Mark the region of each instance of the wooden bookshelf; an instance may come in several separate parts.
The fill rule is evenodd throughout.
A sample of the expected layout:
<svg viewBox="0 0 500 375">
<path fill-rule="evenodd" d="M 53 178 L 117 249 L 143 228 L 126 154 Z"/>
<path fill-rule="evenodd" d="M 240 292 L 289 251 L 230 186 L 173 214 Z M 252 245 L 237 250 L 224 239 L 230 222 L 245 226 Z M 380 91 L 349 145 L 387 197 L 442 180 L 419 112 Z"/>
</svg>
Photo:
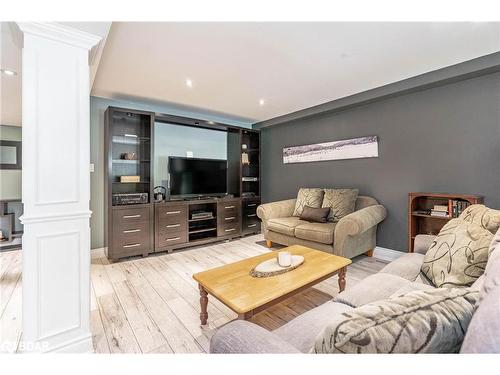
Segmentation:
<svg viewBox="0 0 500 375">
<path fill-rule="evenodd" d="M 427 234 L 436 235 L 447 222 L 453 218 L 453 214 L 448 208 L 448 216 L 433 216 L 426 212 L 431 210 L 436 205 L 451 207 L 451 201 L 463 202 L 470 205 L 483 203 L 483 197 L 479 195 L 461 194 L 435 193 L 428 193 L 412 192 L 408 194 L 408 251 L 413 253 L 415 236 L 419 234 Z"/>
</svg>

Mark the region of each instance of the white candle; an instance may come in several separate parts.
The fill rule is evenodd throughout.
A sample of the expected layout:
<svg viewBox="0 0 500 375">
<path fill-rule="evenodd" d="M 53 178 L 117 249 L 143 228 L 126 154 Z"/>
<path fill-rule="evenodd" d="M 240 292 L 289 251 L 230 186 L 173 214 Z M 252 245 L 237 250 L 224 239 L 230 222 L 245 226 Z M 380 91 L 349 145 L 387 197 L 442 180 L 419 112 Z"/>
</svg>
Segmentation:
<svg viewBox="0 0 500 375">
<path fill-rule="evenodd" d="M 286 251 L 282 251 L 278 253 L 278 264 L 282 267 L 287 267 L 291 266 L 291 253 Z"/>
</svg>

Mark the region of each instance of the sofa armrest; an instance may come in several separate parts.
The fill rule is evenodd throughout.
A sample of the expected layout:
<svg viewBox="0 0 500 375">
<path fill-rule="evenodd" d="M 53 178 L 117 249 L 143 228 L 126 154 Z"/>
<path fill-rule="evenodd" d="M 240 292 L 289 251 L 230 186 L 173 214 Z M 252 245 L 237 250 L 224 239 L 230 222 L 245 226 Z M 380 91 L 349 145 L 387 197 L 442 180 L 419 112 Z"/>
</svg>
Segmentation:
<svg viewBox="0 0 500 375">
<path fill-rule="evenodd" d="M 386 216 L 386 210 L 384 206 L 380 205 L 373 205 L 354 212 L 340 219 L 335 228 L 335 236 L 340 235 L 349 235 L 353 236 L 361 234 L 384 220 Z"/>
<path fill-rule="evenodd" d="M 437 236 L 433 235 L 420 234 L 415 237 L 414 242 L 414 252 L 416 253 L 425 254 L 436 237 Z"/>
<path fill-rule="evenodd" d="M 285 217 L 289 217 L 293 215 L 294 210 L 296 201 L 296 199 L 290 199 L 268 203 L 262 204 L 258 206 L 257 211 L 257 216 L 262 220 L 267 220 L 275 218 Z"/>
<path fill-rule="evenodd" d="M 334 237 L 334 254 L 341 256 L 345 256 L 352 257 L 351 251 L 347 251 L 344 248 L 349 241 L 349 239 L 361 235 L 370 229 L 374 228 L 375 229 L 378 224 L 385 219 L 387 212 L 384 206 L 380 205 L 373 205 L 361 209 L 350 214 L 340 219 L 335 228 Z M 373 243 L 375 240 L 375 235 L 370 236 L 373 237 Z"/>
<path fill-rule="evenodd" d="M 247 321 L 238 320 L 230 323 L 218 329 L 216 333 L 212 336 L 210 343 L 210 353 L 221 354 L 227 354 L 264 353 L 272 354 L 299 353 L 297 349 L 273 333 L 259 326 Z"/>
</svg>

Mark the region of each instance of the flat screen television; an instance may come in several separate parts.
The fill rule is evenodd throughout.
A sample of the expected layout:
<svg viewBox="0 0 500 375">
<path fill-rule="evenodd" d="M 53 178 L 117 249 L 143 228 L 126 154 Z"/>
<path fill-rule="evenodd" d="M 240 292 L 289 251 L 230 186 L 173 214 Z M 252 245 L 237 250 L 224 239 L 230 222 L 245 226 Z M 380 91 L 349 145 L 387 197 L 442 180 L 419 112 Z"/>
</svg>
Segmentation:
<svg viewBox="0 0 500 375">
<path fill-rule="evenodd" d="M 227 191 L 227 160 L 178 157 L 168 157 L 168 170 L 170 178 L 170 194 L 174 196 L 200 196 L 225 194 Z"/>
</svg>

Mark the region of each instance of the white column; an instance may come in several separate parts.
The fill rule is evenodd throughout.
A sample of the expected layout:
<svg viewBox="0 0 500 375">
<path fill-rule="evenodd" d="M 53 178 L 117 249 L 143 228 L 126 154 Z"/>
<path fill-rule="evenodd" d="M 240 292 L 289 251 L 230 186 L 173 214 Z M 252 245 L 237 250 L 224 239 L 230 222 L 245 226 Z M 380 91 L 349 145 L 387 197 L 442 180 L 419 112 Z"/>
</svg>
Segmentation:
<svg viewBox="0 0 500 375">
<path fill-rule="evenodd" d="M 22 285 L 23 299 L 23 341 L 21 350 L 40 352 L 92 352 L 92 343 L 89 320 L 90 306 L 90 235 L 89 220 L 91 213 L 89 209 L 90 190 L 89 173 L 89 49 L 100 41 L 99 37 L 54 23 L 18 23 L 24 38 L 22 69 L 23 162 L 22 177 L 22 199 L 25 207 L 22 221 L 24 225 Z"/>
</svg>

